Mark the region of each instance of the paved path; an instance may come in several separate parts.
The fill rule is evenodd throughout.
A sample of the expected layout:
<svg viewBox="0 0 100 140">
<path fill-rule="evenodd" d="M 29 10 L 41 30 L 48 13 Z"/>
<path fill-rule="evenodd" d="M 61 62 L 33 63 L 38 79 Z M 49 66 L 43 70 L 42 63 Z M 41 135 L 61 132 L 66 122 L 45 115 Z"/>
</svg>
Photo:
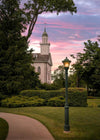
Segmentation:
<svg viewBox="0 0 100 140">
<path fill-rule="evenodd" d="M 45 126 L 38 121 L 36 120 L 25 116 L 12 114 L 8 113 L 0 113 L 0 117 L 5 119 L 8 122 L 9 126 L 9 130 L 8 135 L 6 140 L 54 140 L 54 139 Z"/>
</svg>

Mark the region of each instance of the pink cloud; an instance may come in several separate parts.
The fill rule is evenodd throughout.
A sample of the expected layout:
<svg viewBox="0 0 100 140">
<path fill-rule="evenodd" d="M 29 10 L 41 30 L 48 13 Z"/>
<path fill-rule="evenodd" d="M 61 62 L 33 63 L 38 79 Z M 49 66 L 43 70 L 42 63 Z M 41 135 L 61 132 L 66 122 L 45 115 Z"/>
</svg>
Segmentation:
<svg viewBox="0 0 100 140">
<path fill-rule="evenodd" d="M 76 2 L 78 7 L 78 12 L 74 16 L 67 14 L 61 14 L 63 15 L 53 17 L 51 14 L 51 17 L 46 16 L 40 17 L 39 18 L 35 27 L 32 35 L 30 39 L 30 46 L 33 46 L 33 48 L 38 48 L 39 50 L 39 44 L 41 41 L 41 36 L 43 32 L 44 27 L 45 27 L 44 23 L 46 22 L 47 23 L 46 28 L 47 26 L 47 31 L 49 38 L 50 44 L 51 44 L 50 48 L 52 56 L 53 61 L 53 65 L 52 70 L 56 69 L 59 65 L 62 65 L 62 61 L 66 56 L 70 59 L 71 59 L 73 64 L 74 60 L 69 56 L 72 54 L 76 55 L 78 52 L 82 52 L 84 47 L 83 41 L 84 42 L 85 42 L 89 39 L 92 39 L 94 42 L 98 33 L 99 29 L 100 31 L 100 25 L 99 27 L 100 19 L 96 17 L 98 16 L 94 16 L 97 13 L 99 15 L 100 15 L 100 8 L 95 8 L 93 8 L 94 6 L 92 5 L 95 4 L 95 0 L 91 1 L 92 0 L 87 0 L 86 4 L 84 7 L 84 0 L 79 1 L 75 0 L 75 4 Z M 85 7 L 88 5 L 91 4 L 93 7 Z M 98 3 L 100 3 L 99 0 Z M 97 5 L 95 5 L 96 7 L 97 7 Z M 97 9 L 97 11 L 96 13 L 96 9 Z M 82 3 L 83 1 L 83 5 Z M 93 14 L 93 17 L 92 15 Z"/>
<path fill-rule="evenodd" d="M 67 56 L 72 62 L 73 63 L 74 62 L 72 58 L 70 56 L 71 54 L 75 54 L 74 55 L 78 53 L 78 52 L 82 52 L 83 48 L 84 47 L 80 47 L 80 43 L 79 45 L 77 41 L 73 46 L 73 43 L 67 42 L 69 43 L 63 42 L 56 42 L 58 43 L 51 42 L 51 52 L 53 61 L 53 65 L 52 69 L 53 71 L 60 65 L 62 65 L 62 60 Z"/>
</svg>

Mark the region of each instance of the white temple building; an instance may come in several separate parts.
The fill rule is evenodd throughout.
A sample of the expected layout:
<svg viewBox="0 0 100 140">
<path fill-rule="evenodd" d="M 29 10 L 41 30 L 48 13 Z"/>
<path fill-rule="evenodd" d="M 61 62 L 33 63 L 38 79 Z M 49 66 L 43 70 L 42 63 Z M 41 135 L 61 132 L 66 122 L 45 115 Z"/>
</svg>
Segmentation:
<svg viewBox="0 0 100 140">
<path fill-rule="evenodd" d="M 48 35 L 46 31 L 46 28 L 44 28 L 44 31 L 42 35 L 42 42 L 40 44 L 40 53 L 33 53 L 33 56 L 35 60 L 34 59 L 34 64 L 33 64 L 35 68 L 35 71 L 39 73 L 39 77 L 42 83 L 46 83 L 50 84 L 51 82 L 51 71 L 52 63 L 52 59 L 50 51 L 50 43 L 48 41 Z"/>
</svg>

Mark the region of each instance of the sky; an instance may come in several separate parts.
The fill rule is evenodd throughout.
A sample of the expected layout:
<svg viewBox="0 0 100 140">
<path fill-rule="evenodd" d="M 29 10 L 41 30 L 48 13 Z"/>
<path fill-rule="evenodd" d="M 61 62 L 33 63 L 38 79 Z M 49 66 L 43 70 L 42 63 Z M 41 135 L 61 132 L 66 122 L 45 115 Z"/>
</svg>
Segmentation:
<svg viewBox="0 0 100 140">
<path fill-rule="evenodd" d="M 69 56 L 72 54 L 76 55 L 79 52 L 83 52 L 84 45 L 85 44 L 83 43 L 88 41 L 86 40 L 97 41 L 97 36 L 100 35 L 100 0 L 74 0 L 74 2 L 77 8 L 77 13 L 74 13 L 73 15 L 68 12 L 66 13 L 61 13 L 58 15 L 56 15 L 56 13 L 51 14 L 51 13 L 44 14 L 46 13 L 44 13 L 40 15 L 39 16 L 34 29 L 31 37 L 30 40 L 29 48 L 33 48 L 34 50 L 34 52 L 40 52 L 40 45 L 39 45 L 42 39 L 42 34 L 44 30 L 45 24 L 43 23 L 46 23 L 46 30 L 48 34 L 48 38 L 51 45 L 50 44 L 50 49 L 53 63 L 52 70 L 53 71 L 60 65 L 62 65 L 62 60 L 64 60 L 66 56 L 67 57 L 72 61 L 71 65 L 72 64 L 76 61 Z"/>
</svg>

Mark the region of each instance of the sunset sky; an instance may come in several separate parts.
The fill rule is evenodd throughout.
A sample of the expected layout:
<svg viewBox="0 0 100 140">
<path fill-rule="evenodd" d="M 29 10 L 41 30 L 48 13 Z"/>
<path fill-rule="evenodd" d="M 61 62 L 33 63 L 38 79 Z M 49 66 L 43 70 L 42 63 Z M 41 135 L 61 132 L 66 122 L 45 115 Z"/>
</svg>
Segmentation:
<svg viewBox="0 0 100 140">
<path fill-rule="evenodd" d="M 41 37 L 45 26 L 44 23 L 47 23 L 46 27 L 49 38 L 49 41 L 51 45 L 50 48 L 52 56 L 53 64 L 52 71 L 58 67 L 60 65 L 62 65 L 62 60 L 65 59 L 66 55 L 70 60 L 71 58 L 72 63 L 74 62 L 70 56 L 71 54 L 75 54 L 82 51 L 84 47 L 84 42 L 86 42 L 88 40 L 97 41 L 97 36 L 100 35 L 100 0 L 74 0 L 75 3 L 77 8 L 77 13 L 73 15 L 72 16 L 69 12 L 67 13 L 61 13 L 57 16 L 55 13 L 51 14 L 52 13 L 44 14 L 46 13 L 39 15 L 39 16 L 31 37 L 30 40 L 30 48 L 32 48 L 36 51 L 33 52 L 40 52 L 40 47 L 39 43 L 41 42 Z"/>
</svg>

